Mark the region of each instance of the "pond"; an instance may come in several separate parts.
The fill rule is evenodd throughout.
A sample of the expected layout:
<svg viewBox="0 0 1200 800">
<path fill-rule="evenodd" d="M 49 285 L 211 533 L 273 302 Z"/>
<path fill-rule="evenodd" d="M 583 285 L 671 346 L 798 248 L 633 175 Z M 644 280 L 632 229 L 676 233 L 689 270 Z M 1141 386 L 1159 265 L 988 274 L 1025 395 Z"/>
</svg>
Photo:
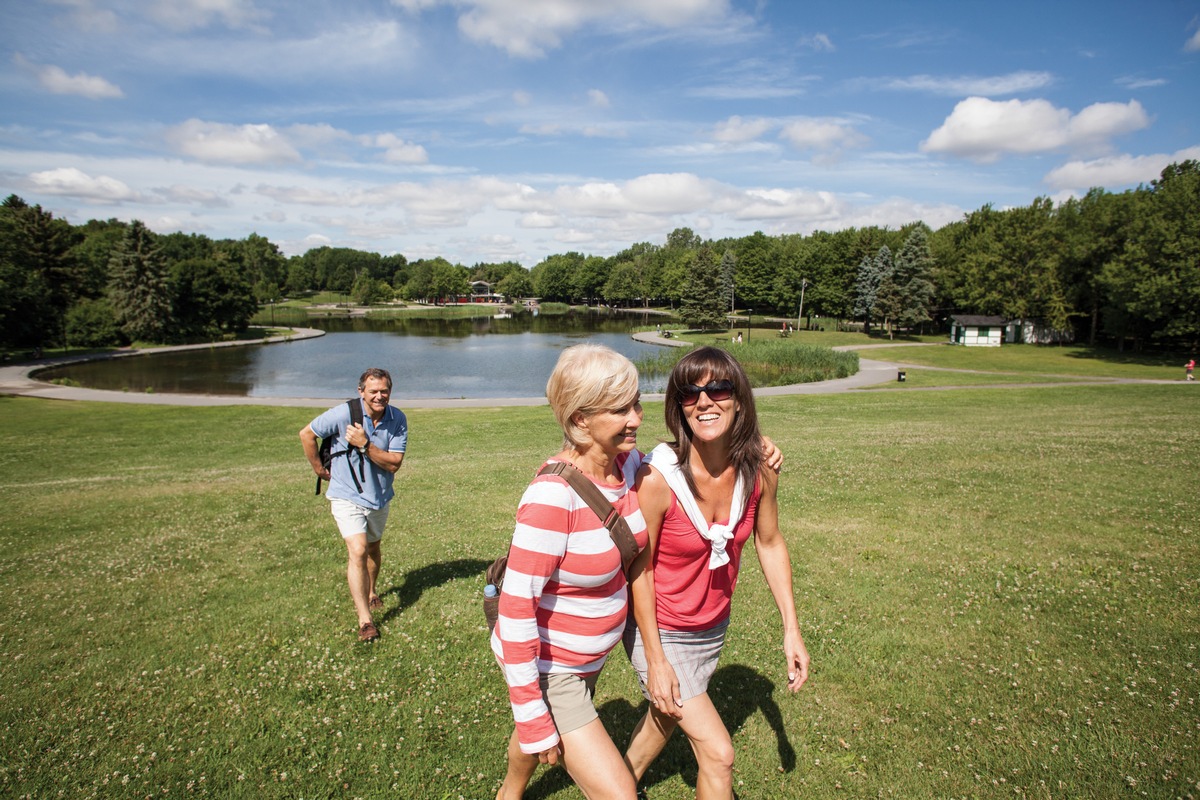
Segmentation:
<svg viewBox="0 0 1200 800">
<path fill-rule="evenodd" d="M 661 350 L 632 340 L 633 327 L 648 324 L 644 314 L 606 314 L 595 312 L 573 312 L 564 316 L 518 314 L 508 319 L 481 318 L 443 319 L 404 318 L 392 320 L 313 318 L 307 326 L 327 331 L 325 336 L 281 344 L 203 349 L 73 364 L 38 374 L 40 379 L 68 378 L 90 388 L 135 392 L 214 394 L 262 398 L 289 397 L 340 399 L 351 395 L 362 371 L 371 365 L 389 369 L 393 378 L 393 400 L 428 398 L 527 398 L 544 396 L 545 384 L 562 349 L 583 342 L 604 344 L 633 359 Z M 661 391 L 663 380 L 643 380 L 643 392 Z"/>
</svg>

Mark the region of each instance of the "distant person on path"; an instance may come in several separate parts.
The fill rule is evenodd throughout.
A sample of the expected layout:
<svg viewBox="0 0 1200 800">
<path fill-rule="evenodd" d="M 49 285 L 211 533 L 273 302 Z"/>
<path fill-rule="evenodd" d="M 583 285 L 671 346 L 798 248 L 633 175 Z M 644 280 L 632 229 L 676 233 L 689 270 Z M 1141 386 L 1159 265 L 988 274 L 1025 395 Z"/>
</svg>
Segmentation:
<svg viewBox="0 0 1200 800">
<path fill-rule="evenodd" d="M 1194 374 L 1195 362 L 1194 358 L 1185 364 L 1186 380 L 1189 381 L 1194 381 L 1195 379 Z"/>
<path fill-rule="evenodd" d="M 677 728 L 682 728 L 697 759 L 697 798 L 732 798 L 732 739 L 707 691 L 723 646 L 744 545 L 753 534 L 761 570 L 781 616 L 783 650 L 788 689 L 796 693 L 808 679 L 809 657 L 798 627 L 788 546 L 778 527 L 777 475 L 765 462 L 753 396 L 744 370 L 727 351 L 704 346 L 685 355 L 670 373 L 664 399 L 667 428 L 675 440 L 655 447 L 638 473 L 637 494 L 649 537 L 649 551 L 631 569 L 632 614 L 624 635 L 625 646 L 650 707 L 632 734 L 625 760 L 639 782 Z"/>
<path fill-rule="evenodd" d="M 371 611 L 382 608 L 382 601 L 375 589 L 381 565 L 381 542 L 394 492 L 394 475 L 404 460 L 408 431 L 405 413 L 389 405 L 392 382 L 390 374 L 381 368 L 369 368 L 359 377 L 358 392 L 363 412 L 362 425 L 352 424 L 348 403 L 341 403 L 320 415 L 299 432 L 305 455 L 317 477 L 330 483 L 325 495 L 330 501 L 332 514 L 347 547 L 347 581 L 358 619 L 359 641 L 373 641 L 380 636 Z M 351 447 L 351 454 L 333 459 L 327 470 L 319 459 L 319 439 L 337 436 L 334 453 Z"/>
</svg>

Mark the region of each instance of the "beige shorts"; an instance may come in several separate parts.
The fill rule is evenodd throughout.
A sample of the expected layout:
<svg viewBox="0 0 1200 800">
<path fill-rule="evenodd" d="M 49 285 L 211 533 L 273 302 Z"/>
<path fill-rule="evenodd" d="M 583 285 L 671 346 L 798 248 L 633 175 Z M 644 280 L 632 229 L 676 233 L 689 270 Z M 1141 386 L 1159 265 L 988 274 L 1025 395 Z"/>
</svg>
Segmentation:
<svg viewBox="0 0 1200 800">
<path fill-rule="evenodd" d="M 381 509 L 366 508 L 346 500 L 334 498 L 330 500 L 332 514 L 343 538 L 365 533 L 368 542 L 372 543 L 381 541 L 387 520 L 390 504 Z"/>
<path fill-rule="evenodd" d="M 593 700 L 598 673 L 587 677 L 571 674 L 557 673 L 539 676 L 539 683 L 545 700 L 560 736 L 582 727 L 599 718 Z"/>
</svg>

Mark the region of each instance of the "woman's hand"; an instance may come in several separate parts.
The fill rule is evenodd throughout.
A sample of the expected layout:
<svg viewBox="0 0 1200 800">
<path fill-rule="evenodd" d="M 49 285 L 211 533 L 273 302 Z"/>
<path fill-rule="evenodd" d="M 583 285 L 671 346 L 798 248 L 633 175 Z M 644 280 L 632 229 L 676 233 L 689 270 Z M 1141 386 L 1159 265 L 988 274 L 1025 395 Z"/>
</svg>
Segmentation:
<svg viewBox="0 0 1200 800">
<path fill-rule="evenodd" d="M 775 473 L 780 473 L 783 462 L 783 453 L 773 441 L 769 437 L 763 436 L 762 441 L 764 463 Z"/>
<path fill-rule="evenodd" d="M 556 744 L 554 747 L 538 753 L 537 757 L 540 764 L 554 765 L 557 764 L 559 756 L 561 753 L 561 745 Z"/>
<path fill-rule="evenodd" d="M 676 674 L 669 662 L 664 661 L 660 665 L 647 665 L 647 689 L 652 707 L 659 713 L 677 719 L 682 719 L 682 701 Z"/>
<path fill-rule="evenodd" d="M 784 644 L 784 649 L 787 662 L 788 684 L 789 691 L 794 692 L 798 691 L 807 680 L 808 676 L 810 661 L 809 655 L 798 630 L 785 635 Z"/>
</svg>

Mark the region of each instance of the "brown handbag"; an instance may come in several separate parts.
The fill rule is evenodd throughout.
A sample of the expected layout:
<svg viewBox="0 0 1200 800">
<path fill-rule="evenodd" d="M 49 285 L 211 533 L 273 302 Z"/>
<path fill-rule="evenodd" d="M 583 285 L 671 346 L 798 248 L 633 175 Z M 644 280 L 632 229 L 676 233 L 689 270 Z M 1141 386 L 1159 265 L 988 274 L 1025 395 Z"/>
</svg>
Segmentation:
<svg viewBox="0 0 1200 800">
<path fill-rule="evenodd" d="M 543 467 L 537 475 L 560 475 L 599 517 L 610 534 L 621 555 L 623 572 L 628 575 L 629 568 L 639 551 L 636 540 L 626 521 L 596 485 L 574 466 L 566 462 L 554 462 Z M 506 570 L 508 555 L 504 554 L 491 563 L 485 573 L 487 582 L 484 597 L 484 611 L 490 630 L 494 629 L 498 615 L 499 597 Z"/>
</svg>

